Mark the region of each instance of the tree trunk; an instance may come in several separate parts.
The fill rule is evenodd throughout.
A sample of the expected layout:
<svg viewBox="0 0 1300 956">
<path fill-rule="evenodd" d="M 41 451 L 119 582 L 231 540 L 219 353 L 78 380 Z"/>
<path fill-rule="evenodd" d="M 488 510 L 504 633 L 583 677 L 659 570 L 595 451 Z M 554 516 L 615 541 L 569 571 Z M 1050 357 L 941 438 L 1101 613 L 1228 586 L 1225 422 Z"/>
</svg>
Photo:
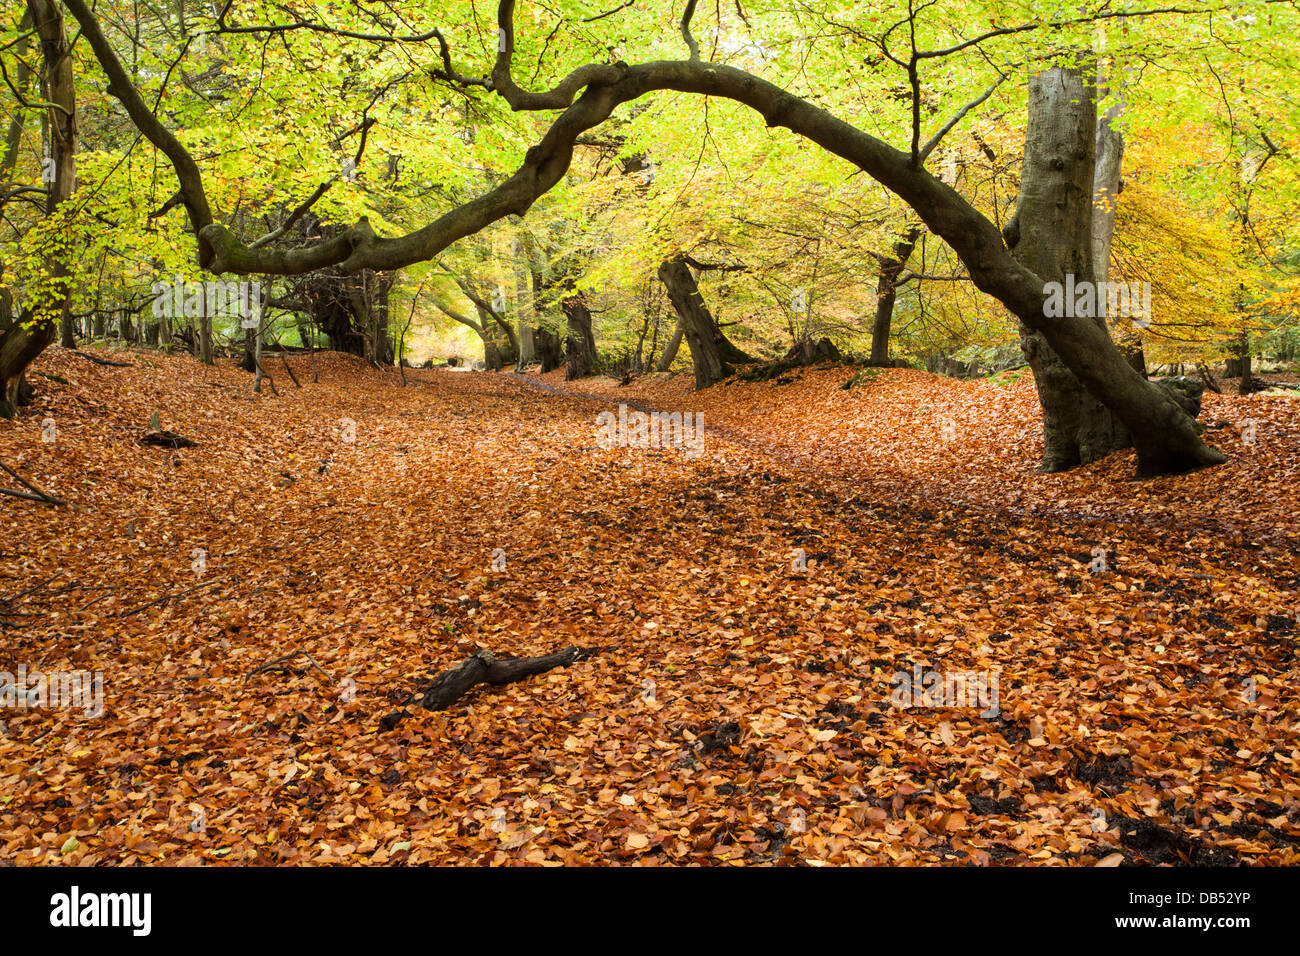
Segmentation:
<svg viewBox="0 0 1300 956">
<path fill-rule="evenodd" d="M 894 257 L 881 257 L 878 281 L 876 314 L 872 332 L 870 365 L 884 367 L 890 366 L 889 347 L 890 332 L 897 293 L 897 279 L 902 272 L 920 236 L 921 230 L 912 227 L 905 236 L 893 245 Z"/>
<path fill-rule="evenodd" d="M 19 96 L 27 97 L 32 73 L 28 60 L 29 46 L 29 36 L 33 23 L 34 11 L 32 5 L 28 3 L 19 24 L 18 32 L 13 44 L 13 55 L 16 63 L 14 75 L 16 80 L 14 87 Z M 6 134 L 3 155 L 0 155 L 0 183 L 9 183 L 16 165 L 26 119 L 25 110 L 21 103 L 14 102 Z M 10 313 L 6 310 L 0 316 L 7 318 Z"/>
<path fill-rule="evenodd" d="M 251 373 L 255 372 L 257 367 L 257 360 L 255 354 L 255 341 L 254 330 L 251 328 L 245 328 L 244 333 L 244 356 L 241 362 L 240 366 L 243 371 Z"/>
<path fill-rule="evenodd" d="M 204 295 L 198 318 L 199 326 L 199 356 L 203 364 L 208 365 L 213 364 L 214 353 L 213 348 L 213 330 L 211 317 L 207 314 L 206 297 Z"/>
<path fill-rule="evenodd" d="M 673 334 L 666 345 L 663 353 L 656 367 L 658 372 L 666 372 L 670 370 L 679 350 L 685 329 L 685 320 L 679 316 L 677 320 Z"/>
<path fill-rule="evenodd" d="M 1122 164 L 1124 149 L 1123 134 L 1116 124 L 1125 108 L 1122 89 L 1115 101 L 1098 120 L 1095 168 L 1093 182 L 1092 240 L 1094 278 L 1098 281 L 1109 281 L 1113 235 L 1119 194 L 1122 188 Z M 1118 348 L 1132 367 L 1144 378 L 1148 377 L 1141 337 L 1126 325 L 1118 325 L 1114 333 Z"/>
<path fill-rule="evenodd" d="M 546 373 L 555 370 L 564 362 L 564 344 L 559 333 L 540 325 L 535 328 L 535 341 L 538 359 L 540 360 L 541 372 Z"/>
<path fill-rule="evenodd" d="M 474 303 L 479 319 L 479 332 L 484 344 L 485 354 L 485 365 L 488 370 L 499 371 L 508 364 L 514 364 L 516 357 L 513 341 L 503 334 L 502 323 L 492 310 L 479 302 Z"/>
<path fill-rule="evenodd" d="M 1080 70 L 1057 67 L 1031 78 L 1029 90 L 1029 113 L 1021 189 L 1008 243 L 1017 259 L 1046 282 L 1060 282 L 1068 289 L 1095 281 L 1092 248 L 1092 216 L 1096 115 L 1095 90 Z M 1041 471 L 1056 472 L 1095 461 L 1129 444 L 1127 431 L 1110 410 L 1089 392 L 1048 343 L 1046 336 L 1020 321 L 1020 342 L 1034 375 L 1044 419 L 1044 446 Z M 1104 308 L 1095 308 L 1081 319 L 1106 335 Z"/>
<path fill-rule="evenodd" d="M 592 326 L 592 316 L 582 292 L 565 297 L 562 302 L 562 307 L 567 319 L 568 333 L 566 346 L 567 358 L 566 381 L 590 376 L 595 369 L 597 357 Z"/>
<path fill-rule="evenodd" d="M 681 321 L 695 369 L 696 389 L 708 388 L 732 373 L 733 365 L 753 361 L 748 355 L 734 345 L 721 331 L 700 294 L 696 281 L 684 259 L 679 256 L 661 262 L 657 274 L 665 286 L 671 302 Z"/>
<path fill-rule="evenodd" d="M 530 266 L 532 289 L 533 315 L 533 334 L 536 359 L 540 362 L 541 373 L 548 373 L 560 367 L 564 362 L 564 340 L 559 333 L 544 322 L 542 305 L 546 300 L 546 281 L 542 273 L 540 257 L 535 256 Z"/>
<path fill-rule="evenodd" d="M 532 271 L 529 262 L 521 260 L 515 265 L 516 309 L 518 332 L 518 354 L 517 370 L 522 371 L 537 360 L 534 328 L 531 323 L 536 306 L 533 298 L 531 280 Z M 522 256 L 526 254 L 530 247 L 528 239 L 517 240 L 518 255 Z"/>
<path fill-rule="evenodd" d="M 394 346 L 388 328 L 389 297 L 394 280 L 393 273 L 378 273 L 369 269 L 350 274 L 334 269 L 302 277 L 284 300 L 289 306 L 310 316 L 311 322 L 327 336 L 330 349 L 361 357 L 378 364 L 393 364 Z M 333 227 L 322 227 L 322 233 L 328 235 L 334 232 Z"/>
<path fill-rule="evenodd" d="M 254 341 L 252 357 L 256 371 L 253 390 L 255 394 L 260 393 L 264 371 L 262 364 L 262 331 L 260 327 L 251 330 L 254 334 Z"/>
<path fill-rule="evenodd" d="M 507 364 L 514 366 L 518 361 L 519 349 L 517 331 L 508 320 L 506 316 L 489 308 L 483 314 L 484 321 L 490 327 L 493 337 L 501 356 L 502 367 Z"/>
<path fill-rule="evenodd" d="M 76 119 L 75 81 L 71 51 L 59 5 L 51 0 L 29 0 L 28 7 L 39 38 L 45 71 L 45 97 L 52 105 L 48 115 L 53 181 L 49 183 L 46 207 L 47 218 L 54 216 L 59 207 L 71 197 L 76 187 L 75 155 L 78 135 Z M 32 308 L 26 310 L 0 334 L 0 417 L 13 417 L 26 389 L 23 373 L 53 340 L 61 325 L 70 332 L 69 306 L 72 288 L 71 270 L 66 259 L 67 251 L 59 247 L 63 236 L 58 235 L 59 242 L 43 241 L 49 279 L 49 290 L 33 300 Z"/>
<path fill-rule="evenodd" d="M 60 326 L 60 333 L 61 346 L 68 349 L 75 349 L 77 345 L 77 338 L 76 321 L 69 310 L 65 309 L 61 317 Z"/>
<path fill-rule="evenodd" d="M 1252 391 L 1252 356 L 1248 332 L 1243 328 L 1239 335 L 1236 347 L 1236 356 L 1229 363 L 1229 369 L 1226 373 L 1228 377 L 1239 377 L 1238 393 L 1243 395 L 1248 394 Z"/>
<path fill-rule="evenodd" d="M 359 275 L 343 277 L 352 326 L 359 335 L 361 346 L 361 356 L 373 364 L 392 364 L 394 359 L 394 347 L 388 332 L 388 316 L 389 294 L 394 280 L 371 270 L 363 270 Z"/>
</svg>

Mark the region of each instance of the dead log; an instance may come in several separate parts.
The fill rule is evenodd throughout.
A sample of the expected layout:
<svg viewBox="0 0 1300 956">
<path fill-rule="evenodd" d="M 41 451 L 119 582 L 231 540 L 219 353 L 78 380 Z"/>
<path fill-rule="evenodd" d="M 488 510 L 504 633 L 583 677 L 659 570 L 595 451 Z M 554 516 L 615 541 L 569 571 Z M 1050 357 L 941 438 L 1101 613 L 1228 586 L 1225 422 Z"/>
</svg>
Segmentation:
<svg viewBox="0 0 1300 956">
<path fill-rule="evenodd" d="M 595 653 L 595 649 L 585 649 L 572 646 L 550 655 L 521 658 L 498 658 L 490 650 L 480 649 L 455 667 L 436 676 L 417 693 L 421 705 L 427 709 L 436 710 L 447 709 L 479 683 L 501 685 L 513 682 L 590 657 Z"/>
<path fill-rule="evenodd" d="M 196 443 L 190 439 L 173 432 L 165 430 L 147 432 L 140 440 L 145 444 L 175 449 L 185 447 L 193 447 Z"/>
<path fill-rule="evenodd" d="M 557 652 L 543 656 L 519 658 L 498 657 L 488 650 L 480 649 L 456 666 L 437 675 L 407 698 L 407 702 L 413 701 L 430 710 L 444 710 L 452 706 L 478 684 L 504 685 L 594 656 L 602 648 L 582 648 L 571 646 Z M 383 730 L 393 729 L 408 713 L 404 710 L 389 713 L 379 722 Z"/>
</svg>

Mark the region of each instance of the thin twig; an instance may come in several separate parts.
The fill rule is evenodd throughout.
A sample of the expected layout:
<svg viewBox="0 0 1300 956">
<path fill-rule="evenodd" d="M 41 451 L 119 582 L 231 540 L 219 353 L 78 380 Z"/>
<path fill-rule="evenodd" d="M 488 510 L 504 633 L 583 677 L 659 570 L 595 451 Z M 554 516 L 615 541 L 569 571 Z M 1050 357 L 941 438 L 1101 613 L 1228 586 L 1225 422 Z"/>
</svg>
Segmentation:
<svg viewBox="0 0 1300 956">
<path fill-rule="evenodd" d="M 166 602 L 220 582 L 223 579 L 219 577 L 212 580 L 181 591 L 170 593 L 124 613 L 120 617 L 125 618 L 150 608 Z"/>
<path fill-rule="evenodd" d="M 259 666 L 250 671 L 244 676 L 245 683 L 254 675 L 281 666 L 287 661 L 300 656 L 305 657 L 317 671 L 323 674 L 326 680 L 333 684 L 333 680 L 329 674 L 310 654 L 299 650 L 295 650 L 287 654 Z"/>
</svg>

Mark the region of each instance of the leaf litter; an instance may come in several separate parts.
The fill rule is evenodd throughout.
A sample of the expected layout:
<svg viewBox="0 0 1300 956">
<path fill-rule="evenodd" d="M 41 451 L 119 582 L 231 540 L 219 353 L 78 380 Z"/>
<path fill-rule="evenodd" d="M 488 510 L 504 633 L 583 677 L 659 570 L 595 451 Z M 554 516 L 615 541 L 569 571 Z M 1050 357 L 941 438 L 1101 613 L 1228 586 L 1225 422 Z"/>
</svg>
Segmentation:
<svg viewBox="0 0 1300 956">
<path fill-rule="evenodd" d="M 849 369 L 811 369 L 786 385 L 727 383 L 693 394 L 686 377 L 649 376 L 624 389 L 611 380 L 407 370 L 409 383 L 333 352 L 291 359 L 302 386 L 255 398 L 239 370 L 137 351 L 131 368 L 87 367 L 55 347 L 36 363 L 43 379 L 35 408 L 0 429 L 0 459 L 68 506 L 5 500 L 0 587 L 3 669 L 101 672 L 105 711 L 7 708 L 0 740 L 0 858 L 18 864 L 879 864 L 1290 864 L 1298 858 L 1295 616 L 1300 607 L 1294 490 L 1300 440 L 1287 400 L 1208 395 L 1202 420 L 1231 463 L 1189 476 L 1133 483 L 1130 453 L 1061 475 L 1033 474 L 1041 444 L 1032 381 L 999 386 L 892 369 L 846 391 Z M 511 656 L 547 655 L 572 644 L 601 652 L 515 684 L 478 687 L 446 712 L 416 708 L 389 730 L 380 722 L 427 680 L 480 649 Z M 705 413 L 705 452 L 599 447 L 594 416 L 621 403 Z M 895 675 L 930 671 L 998 674 L 998 710 L 894 705 Z M 164 429 L 194 440 L 193 448 L 153 448 L 138 441 L 156 411 Z"/>
</svg>

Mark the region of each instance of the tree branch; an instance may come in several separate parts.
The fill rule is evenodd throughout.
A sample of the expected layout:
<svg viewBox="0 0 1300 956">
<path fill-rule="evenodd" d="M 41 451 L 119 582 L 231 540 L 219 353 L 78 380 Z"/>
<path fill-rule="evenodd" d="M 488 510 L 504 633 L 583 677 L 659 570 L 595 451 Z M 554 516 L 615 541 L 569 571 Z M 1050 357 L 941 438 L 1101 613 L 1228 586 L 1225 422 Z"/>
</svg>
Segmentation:
<svg viewBox="0 0 1300 956">
<path fill-rule="evenodd" d="M 680 21 L 680 31 L 689 51 L 689 59 L 693 62 L 699 60 L 699 47 L 690 30 L 690 24 L 696 8 L 697 0 L 688 0 Z"/>
<path fill-rule="evenodd" d="M 120 101 L 138 130 L 166 155 L 176 172 L 192 227 L 199 239 L 199 264 L 206 266 L 211 258 L 211 249 L 207 246 L 202 230 L 214 222 L 197 164 L 189 153 L 146 105 L 103 34 L 98 21 L 83 0 L 65 0 L 64 5 L 77 21 L 109 80 L 108 92 Z"/>
<path fill-rule="evenodd" d="M 942 139 L 973 109 L 983 104 L 1006 79 L 1006 75 L 1001 75 L 982 95 L 963 106 L 920 150 L 918 156 L 918 162 L 922 163 L 939 144 Z"/>
</svg>

